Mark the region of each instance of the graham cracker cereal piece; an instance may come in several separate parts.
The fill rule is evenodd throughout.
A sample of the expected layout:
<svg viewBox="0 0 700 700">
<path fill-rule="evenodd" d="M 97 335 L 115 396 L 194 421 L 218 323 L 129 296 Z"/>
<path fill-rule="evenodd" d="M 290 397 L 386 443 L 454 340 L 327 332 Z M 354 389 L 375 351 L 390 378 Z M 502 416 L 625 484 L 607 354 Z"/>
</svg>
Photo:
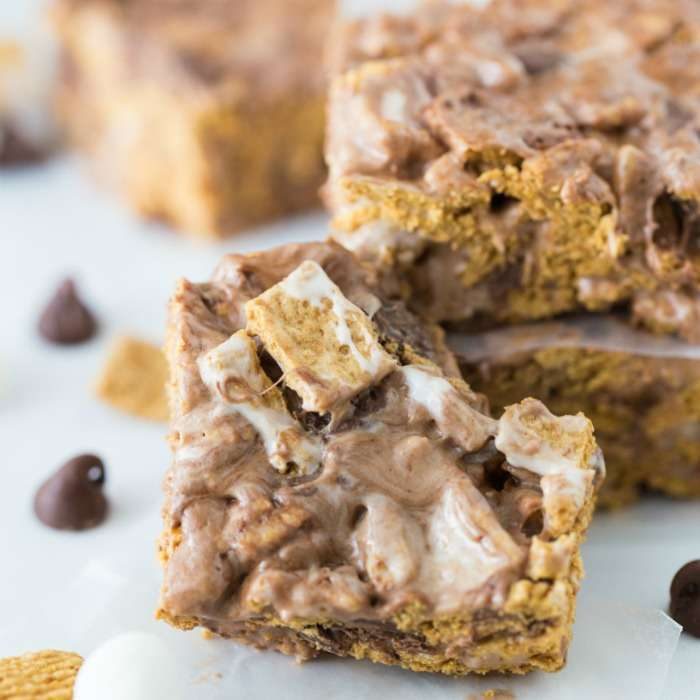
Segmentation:
<svg viewBox="0 0 700 700">
<path fill-rule="evenodd" d="M 52 650 L 44 650 L 19 656 L 0 659 L 0 700 L 72 700 L 75 678 L 83 661 L 82 657 L 75 653 Z"/>
<path fill-rule="evenodd" d="M 499 432 L 495 441 L 495 446 L 506 455 L 511 465 L 540 474 L 545 516 L 544 530 L 557 537 L 571 529 L 583 505 L 595 474 L 594 470 L 586 469 L 597 459 L 592 423 L 581 413 L 559 417 L 555 416 L 540 402 L 528 397 L 517 405 L 509 406 L 501 418 Z M 597 472 L 605 468 L 601 460 Z"/>
<path fill-rule="evenodd" d="M 255 427 L 262 439 L 271 464 L 283 474 L 293 470 L 300 474 L 314 472 L 320 461 L 320 448 L 311 437 L 306 435 L 287 410 L 282 393 L 264 372 L 259 362 L 255 341 L 242 329 L 234 334 L 225 342 L 200 358 L 199 365 L 202 378 L 214 395 L 218 395 L 225 401 L 223 413 L 235 412 L 241 415 Z"/>
<path fill-rule="evenodd" d="M 340 404 L 377 382 L 396 367 L 396 362 L 379 344 L 376 331 L 367 315 L 347 299 L 315 261 L 305 261 L 285 279 L 246 304 L 247 328 L 249 332 L 259 336 L 267 349 L 283 370 L 286 384 L 300 395 L 304 410 L 323 413 L 337 409 Z"/>
<path fill-rule="evenodd" d="M 102 400 L 117 409 L 138 417 L 159 421 L 166 421 L 168 417 L 166 390 L 168 371 L 164 356 L 160 348 L 147 342 L 130 337 L 125 336 L 116 340 L 111 349 L 96 388 L 97 394 Z"/>
</svg>

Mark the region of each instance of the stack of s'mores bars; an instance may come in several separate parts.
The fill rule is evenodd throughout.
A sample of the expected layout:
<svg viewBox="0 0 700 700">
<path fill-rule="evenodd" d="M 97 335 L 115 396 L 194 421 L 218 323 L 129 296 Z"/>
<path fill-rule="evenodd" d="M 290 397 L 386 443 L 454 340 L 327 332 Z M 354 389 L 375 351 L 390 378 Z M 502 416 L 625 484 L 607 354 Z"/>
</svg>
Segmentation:
<svg viewBox="0 0 700 700">
<path fill-rule="evenodd" d="M 427 2 L 410 17 L 377 16 L 345 24 L 335 43 L 326 152 L 330 173 L 324 196 L 334 216 L 335 238 L 377 271 L 399 277 L 402 297 L 420 316 L 467 333 L 455 340 L 467 382 L 490 397 L 495 412 L 523 396 L 536 395 L 557 411 L 584 410 L 593 422 L 607 459 L 608 477 L 600 498 L 613 506 L 633 500 L 642 487 L 678 496 L 700 496 L 700 298 L 700 76 L 695 67 L 700 51 L 700 5 L 682 0 L 597 2 L 495 0 L 478 9 L 465 4 Z M 555 316 L 567 320 L 556 325 L 543 322 Z"/>
<path fill-rule="evenodd" d="M 323 198 L 333 217 L 330 240 L 225 257 L 208 283 L 180 282 L 171 303 L 168 332 L 173 463 L 166 479 L 160 551 L 165 573 L 158 616 L 182 629 L 200 626 L 225 637 L 307 659 L 324 652 L 449 674 L 557 670 L 565 663 L 582 569 L 579 551 L 598 492 L 606 505 L 622 504 L 646 487 L 679 496 L 700 495 L 700 304 L 700 77 L 700 6 L 693 0 L 632 0 L 582 3 L 574 0 L 497 0 L 476 4 L 426 1 L 404 16 L 380 14 L 332 24 L 330 2 L 240 2 L 232 13 L 220 2 L 63 0 L 57 16 L 64 40 L 65 72 L 61 103 L 75 139 L 105 162 L 140 211 L 216 236 L 307 205 L 323 175 L 318 155 L 326 76 L 328 80 Z M 249 38 L 261 22 L 269 29 L 267 52 Z M 319 67 L 324 42 L 328 68 Z"/>
</svg>

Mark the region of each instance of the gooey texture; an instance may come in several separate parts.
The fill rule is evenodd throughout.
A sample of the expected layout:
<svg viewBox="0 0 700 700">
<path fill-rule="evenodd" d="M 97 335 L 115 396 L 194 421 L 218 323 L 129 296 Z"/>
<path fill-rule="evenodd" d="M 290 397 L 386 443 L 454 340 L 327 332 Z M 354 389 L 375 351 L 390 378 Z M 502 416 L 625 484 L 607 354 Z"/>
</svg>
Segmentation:
<svg viewBox="0 0 700 700">
<path fill-rule="evenodd" d="M 532 534 L 525 523 L 543 507 L 536 449 L 528 469 L 510 458 L 524 448 L 512 434 L 501 453 L 493 443 L 503 426 L 479 410 L 481 400 L 460 380 L 449 380 L 437 365 L 416 357 L 347 402 L 339 421 L 323 422 L 303 411 L 281 377 L 289 417 L 320 445 L 320 469 L 308 475 L 286 475 L 272 468 L 261 429 L 238 410 L 225 410 L 241 398 L 205 388 L 220 385 L 231 372 L 225 363 L 207 368 L 206 387 L 198 370 L 187 374 L 188 395 L 198 396 L 197 404 L 175 422 L 174 444 L 175 460 L 166 482 L 166 511 L 180 538 L 169 554 L 162 604 L 169 613 L 232 622 L 253 619 L 265 610 L 288 622 L 303 619 L 384 620 L 415 603 L 434 616 L 503 606 L 511 584 L 525 574 Z M 586 419 L 558 419 L 542 409 L 542 423 L 533 427 L 543 456 L 552 445 L 551 434 L 568 435 L 577 446 L 578 459 L 550 458 L 547 466 L 553 474 L 574 469 L 591 474 L 592 428 Z M 194 359 L 228 342 L 229 324 L 215 321 L 199 290 L 183 290 L 183 302 L 193 313 L 198 342 L 191 350 Z M 574 521 L 584 503 L 563 489 L 556 508 L 564 507 Z M 240 309 L 230 308 L 228 317 L 241 319 Z M 511 418 L 531 409 L 515 406 Z M 592 478 L 586 480 L 584 496 L 590 496 Z"/>
<path fill-rule="evenodd" d="M 324 193 L 335 218 L 336 238 L 373 267 L 398 269 L 405 280 L 405 300 L 427 318 L 476 327 L 539 319 L 579 310 L 600 311 L 623 307 L 630 319 L 653 330 L 698 340 L 700 312 L 700 136 L 697 129 L 699 84 L 697 69 L 700 23 L 699 4 L 690 0 L 643 2 L 495 0 L 485 4 L 439 2 L 419 3 L 409 16 L 375 15 L 343 25 L 334 39 L 334 78 L 330 91 L 326 153 L 330 177 Z"/>
</svg>

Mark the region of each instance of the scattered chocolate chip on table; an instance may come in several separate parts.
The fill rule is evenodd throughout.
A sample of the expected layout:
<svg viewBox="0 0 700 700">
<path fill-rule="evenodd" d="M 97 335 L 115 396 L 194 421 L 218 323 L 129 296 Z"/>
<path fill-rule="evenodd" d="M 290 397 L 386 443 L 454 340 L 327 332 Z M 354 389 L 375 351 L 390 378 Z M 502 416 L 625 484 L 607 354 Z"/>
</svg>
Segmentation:
<svg viewBox="0 0 700 700">
<path fill-rule="evenodd" d="M 92 313 L 83 302 L 78 294 L 75 283 L 72 279 L 66 279 L 59 286 L 54 295 L 42 313 L 39 322 L 39 331 L 42 337 L 51 343 L 63 345 L 70 345 L 82 343 L 89 340 L 96 334 L 97 324 Z"/>
<path fill-rule="evenodd" d="M 670 590 L 670 607 L 669 611 L 672 618 L 682 626 L 685 632 L 700 639 L 700 559 L 689 562 L 679 569 L 672 582 Z"/>
<path fill-rule="evenodd" d="M 101 458 L 91 454 L 84 454 L 70 460 L 44 482 L 37 491 L 34 501 L 34 511 L 41 522 L 52 528 L 62 530 L 83 530 L 95 527 L 103 522 L 108 512 L 108 502 L 103 489 L 105 481 L 105 468 Z"/>
</svg>

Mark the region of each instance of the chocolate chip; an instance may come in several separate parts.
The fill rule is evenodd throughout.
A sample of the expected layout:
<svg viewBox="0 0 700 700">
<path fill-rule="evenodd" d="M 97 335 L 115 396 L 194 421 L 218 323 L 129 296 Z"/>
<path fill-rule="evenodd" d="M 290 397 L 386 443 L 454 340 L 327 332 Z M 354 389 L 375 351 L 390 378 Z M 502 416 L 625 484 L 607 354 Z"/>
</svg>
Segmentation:
<svg viewBox="0 0 700 700">
<path fill-rule="evenodd" d="M 562 61 L 562 53 L 555 48 L 542 46 L 540 42 L 523 42 L 514 49 L 514 53 L 521 62 L 527 73 L 531 75 L 537 75 L 555 67 Z"/>
<path fill-rule="evenodd" d="M 55 529 L 68 530 L 83 530 L 97 526 L 106 518 L 108 503 L 102 489 L 105 481 L 105 469 L 102 460 L 95 455 L 85 454 L 74 458 L 65 463 L 59 470 L 43 483 L 37 492 L 34 502 L 34 509 L 37 516 L 44 524 Z"/>
<path fill-rule="evenodd" d="M 19 132 L 9 124 L 0 122 L 0 166 L 13 166 L 24 165 L 38 162 L 44 158 L 46 154 L 21 136 Z"/>
<path fill-rule="evenodd" d="M 670 616 L 682 626 L 687 633 L 700 638 L 700 560 L 694 560 L 681 567 L 674 577 L 671 585 L 670 594 L 671 598 L 670 607 Z"/>
<path fill-rule="evenodd" d="M 403 302 L 385 301 L 372 319 L 379 331 L 381 336 L 388 338 L 399 344 L 408 344 L 418 353 L 432 359 L 437 358 L 434 340 L 424 323 L 404 306 Z"/>
<path fill-rule="evenodd" d="M 74 282 L 70 279 L 66 279 L 59 287 L 42 314 L 39 323 L 39 332 L 48 341 L 58 344 L 76 344 L 87 341 L 96 333 L 96 323 L 92 314 L 81 301 L 77 294 Z"/>
</svg>

